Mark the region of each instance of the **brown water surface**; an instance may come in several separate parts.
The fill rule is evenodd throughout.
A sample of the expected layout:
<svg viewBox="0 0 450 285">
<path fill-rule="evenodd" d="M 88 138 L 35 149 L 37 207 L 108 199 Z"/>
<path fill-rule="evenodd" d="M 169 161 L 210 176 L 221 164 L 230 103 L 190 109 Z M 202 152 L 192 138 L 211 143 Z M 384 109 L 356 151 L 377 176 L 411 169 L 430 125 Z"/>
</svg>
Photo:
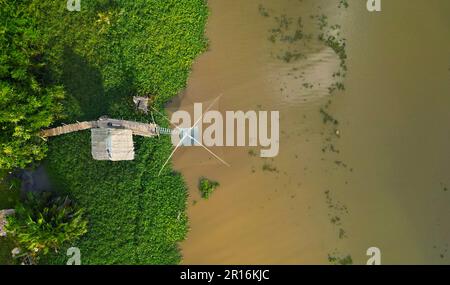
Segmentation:
<svg viewBox="0 0 450 285">
<path fill-rule="evenodd" d="M 223 112 L 229 110 L 280 110 L 280 154 L 272 160 L 248 154 L 250 148 L 226 147 L 212 149 L 232 166 L 226 167 L 200 147 L 180 148 L 174 156 L 174 166 L 186 177 L 190 190 L 189 207 L 190 231 L 182 249 L 185 264 L 255 264 L 274 263 L 279 264 L 328 263 L 328 255 L 340 257 L 351 255 L 354 263 L 363 264 L 367 261 L 366 250 L 373 246 L 380 247 L 383 263 L 449 263 L 450 214 L 450 155 L 448 148 L 450 141 L 450 0 L 413 1 L 409 0 L 383 1 L 383 12 L 368 13 L 364 1 L 349 1 L 350 8 L 338 8 L 338 1 L 312 0 L 209 0 L 208 4 L 211 11 L 207 28 L 210 47 L 195 63 L 186 91 L 169 106 L 169 110 L 182 109 L 190 111 L 194 102 L 212 102 L 218 95 L 222 95 L 214 108 Z M 316 40 L 318 33 L 317 21 L 309 16 L 327 14 L 329 24 L 341 24 L 342 37 L 347 38 L 348 71 L 344 82 L 346 90 L 329 94 L 328 88 L 337 80 L 333 75 L 339 70 L 340 59 L 332 49 Z M 311 40 L 284 42 L 268 40 L 280 23 L 275 19 L 292 19 L 288 29 L 296 30 L 298 17 L 302 17 L 304 33 L 313 35 Z M 201 199 L 196 186 L 201 175 L 219 181 L 220 186 L 208 201 Z M 324 124 L 320 108 L 339 121 L 338 125 Z M 301 58 L 283 58 L 287 51 L 303 53 Z M 275 171 L 262 170 L 264 164 L 276 167 Z"/>
</svg>

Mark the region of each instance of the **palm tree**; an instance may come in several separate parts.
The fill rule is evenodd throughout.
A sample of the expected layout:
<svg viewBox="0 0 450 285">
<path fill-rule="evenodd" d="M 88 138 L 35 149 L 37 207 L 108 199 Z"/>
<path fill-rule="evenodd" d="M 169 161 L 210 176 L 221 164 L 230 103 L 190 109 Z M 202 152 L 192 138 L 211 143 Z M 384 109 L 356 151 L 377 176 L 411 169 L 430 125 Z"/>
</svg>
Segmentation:
<svg viewBox="0 0 450 285">
<path fill-rule="evenodd" d="M 87 222 L 83 216 L 83 209 L 78 209 L 68 197 L 61 197 L 53 198 L 49 193 L 38 195 L 29 195 L 24 203 L 17 206 L 15 215 L 8 217 L 8 223 L 6 227 L 7 232 L 15 239 L 21 249 L 26 252 L 35 257 L 41 253 L 46 254 L 52 249 L 56 251 L 59 248 L 66 242 L 73 241 L 84 235 L 87 231 Z"/>
</svg>

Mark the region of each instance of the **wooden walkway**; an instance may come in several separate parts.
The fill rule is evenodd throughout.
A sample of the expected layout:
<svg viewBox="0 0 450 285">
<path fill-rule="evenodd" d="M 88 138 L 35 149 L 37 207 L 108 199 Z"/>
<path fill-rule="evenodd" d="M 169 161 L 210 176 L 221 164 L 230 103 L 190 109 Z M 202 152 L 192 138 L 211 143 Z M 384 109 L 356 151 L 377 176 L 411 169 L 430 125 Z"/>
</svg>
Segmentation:
<svg viewBox="0 0 450 285">
<path fill-rule="evenodd" d="M 159 126 L 155 124 L 149 124 L 131 121 L 105 118 L 102 118 L 96 121 L 88 121 L 69 124 L 54 128 L 40 131 L 40 136 L 44 138 L 56 136 L 69 133 L 95 128 L 108 128 L 127 129 L 131 130 L 134 135 L 149 137 L 157 136 L 159 133 Z"/>
<path fill-rule="evenodd" d="M 69 124 L 50 129 L 40 131 L 40 136 L 45 138 L 48 137 L 56 136 L 73 132 L 89 129 L 96 127 L 96 121 L 91 121 L 87 122 L 82 122 L 71 124 Z"/>
</svg>

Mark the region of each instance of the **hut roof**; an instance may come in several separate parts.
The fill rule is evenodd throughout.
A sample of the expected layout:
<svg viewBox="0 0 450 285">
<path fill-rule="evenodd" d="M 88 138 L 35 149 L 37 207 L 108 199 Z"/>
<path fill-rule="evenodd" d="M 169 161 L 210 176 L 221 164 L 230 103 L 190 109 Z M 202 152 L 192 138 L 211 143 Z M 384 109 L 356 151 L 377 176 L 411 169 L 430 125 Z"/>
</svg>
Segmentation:
<svg viewBox="0 0 450 285">
<path fill-rule="evenodd" d="M 133 142 L 132 131 L 128 129 L 100 128 L 91 129 L 91 133 L 92 155 L 95 160 L 109 160 L 113 161 L 130 160 L 134 160 L 134 147 Z"/>
</svg>

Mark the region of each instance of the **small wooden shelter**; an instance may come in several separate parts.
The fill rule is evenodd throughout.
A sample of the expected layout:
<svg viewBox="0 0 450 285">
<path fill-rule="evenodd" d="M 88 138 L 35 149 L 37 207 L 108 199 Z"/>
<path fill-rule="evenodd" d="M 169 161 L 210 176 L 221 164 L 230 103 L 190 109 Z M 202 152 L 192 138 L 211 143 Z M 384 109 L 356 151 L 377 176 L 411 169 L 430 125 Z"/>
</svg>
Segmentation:
<svg viewBox="0 0 450 285">
<path fill-rule="evenodd" d="M 138 110 L 140 110 L 147 114 L 148 113 L 148 109 L 150 98 L 148 97 L 134 96 L 133 98 L 133 102 L 134 102 Z"/>
<path fill-rule="evenodd" d="M 133 134 L 131 130 L 127 129 L 101 128 L 95 128 L 91 130 L 91 135 L 92 155 L 95 160 L 108 160 L 113 161 L 134 160 L 134 155 Z"/>
</svg>

